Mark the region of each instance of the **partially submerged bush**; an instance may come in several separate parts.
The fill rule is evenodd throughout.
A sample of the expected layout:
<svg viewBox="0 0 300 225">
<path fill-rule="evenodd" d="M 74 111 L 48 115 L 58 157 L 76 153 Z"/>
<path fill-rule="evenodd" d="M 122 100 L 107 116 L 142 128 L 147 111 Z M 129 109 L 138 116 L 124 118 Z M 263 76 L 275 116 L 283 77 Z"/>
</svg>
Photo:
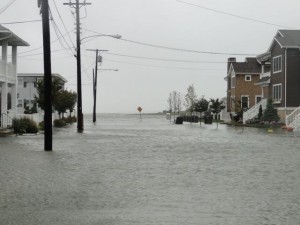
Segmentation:
<svg viewBox="0 0 300 225">
<path fill-rule="evenodd" d="M 13 122 L 14 132 L 17 134 L 32 133 L 36 133 L 38 132 L 38 128 L 36 122 L 29 118 L 23 117 L 25 118 L 18 119 L 14 119 Z"/>
<path fill-rule="evenodd" d="M 66 123 L 64 119 L 55 119 L 54 122 L 54 126 L 57 127 L 62 127 L 66 126 Z"/>
</svg>

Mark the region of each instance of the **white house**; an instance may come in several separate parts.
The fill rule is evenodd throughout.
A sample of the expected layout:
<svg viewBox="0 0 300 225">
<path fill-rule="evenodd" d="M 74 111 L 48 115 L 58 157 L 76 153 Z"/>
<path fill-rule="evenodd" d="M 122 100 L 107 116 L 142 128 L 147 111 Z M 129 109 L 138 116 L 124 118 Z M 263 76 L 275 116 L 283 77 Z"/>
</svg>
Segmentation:
<svg viewBox="0 0 300 225">
<path fill-rule="evenodd" d="M 18 73 L 17 76 L 17 113 L 19 114 L 23 114 L 26 109 L 26 108 L 31 109 L 35 104 L 35 96 L 39 95 L 38 94 L 37 91 L 36 86 L 38 82 L 43 81 L 44 77 L 44 73 Z M 57 73 L 52 73 L 52 79 L 57 78 L 58 78 L 63 89 L 64 89 L 64 86 L 67 81 L 64 77 Z"/>
<path fill-rule="evenodd" d="M 29 44 L 20 38 L 15 34 L 6 28 L 0 25 L 0 44 L 2 52 L 2 56 L 0 60 L 0 99 L 1 127 L 5 127 L 8 122 L 8 118 L 14 118 L 17 112 L 17 104 L 16 99 L 17 101 L 17 46 L 29 46 Z"/>
</svg>

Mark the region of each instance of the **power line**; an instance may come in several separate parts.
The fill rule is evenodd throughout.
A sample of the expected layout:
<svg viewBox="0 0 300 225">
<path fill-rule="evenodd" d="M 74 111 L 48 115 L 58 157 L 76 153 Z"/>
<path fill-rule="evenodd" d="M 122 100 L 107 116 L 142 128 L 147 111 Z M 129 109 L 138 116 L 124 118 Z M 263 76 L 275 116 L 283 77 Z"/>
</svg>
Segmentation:
<svg viewBox="0 0 300 225">
<path fill-rule="evenodd" d="M 27 23 L 36 22 L 40 22 L 43 20 L 30 20 L 26 21 L 18 21 L 14 22 L 0 23 L 4 25 L 15 24 L 20 24 Z"/>
<path fill-rule="evenodd" d="M 226 15 L 238 18 L 251 21 L 260 23 L 273 26 L 285 28 L 291 29 L 295 29 L 297 28 L 287 27 L 289 26 L 280 25 L 264 21 L 246 17 L 233 14 L 222 11 L 217 10 L 210 8 L 205 7 L 200 5 L 195 4 L 180 0 L 175 0 L 175 1 L 188 5 L 193 6 L 199 8 L 200 8 L 214 12 Z"/>
<path fill-rule="evenodd" d="M 117 40 L 120 40 L 128 42 L 145 46 L 158 48 L 170 50 L 176 51 L 193 53 L 204 54 L 222 55 L 239 56 L 253 56 L 257 54 L 249 53 L 234 53 L 216 52 L 208 51 L 194 50 L 178 48 L 171 47 L 159 45 L 152 44 L 143 42 L 121 38 Z M 93 31 L 86 29 L 84 29 L 84 30 L 99 34 L 103 35 L 101 33 Z"/>
<path fill-rule="evenodd" d="M 62 34 L 55 21 L 52 13 L 50 8 L 49 6 L 49 10 L 52 20 L 53 27 L 55 31 L 57 37 L 60 42 L 61 46 L 67 50 L 70 50 L 72 53 L 72 55 L 76 54 L 73 52 L 73 50 L 68 43 Z M 66 48 L 65 47 L 61 41 L 60 41 L 61 39 L 62 38 L 68 47 L 68 49 Z"/>
<path fill-rule="evenodd" d="M 187 60 L 170 59 L 164 58 L 156 58 L 152 57 L 136 56 L 122 54 L 107 52 L 105 54 L 117 56 L 132 58 L 147 60 L 164 61 L 171 62 L 175 62 L 192 63 L 211 63 L 216 64 L 218 63 L 223 64 L 228 62 L 222 61 L 205 61 Z"/>
<path fill-rule="evenodd" d="M 66 31 L 69 38 L 72 44 L 74 49 L 76 49 L 76 48 L 68 32 L 64 22 L 59 11 L 57 6 L 55 0 L 53 0 L 54 5 L 56 10 L 63 25 L 65 30 Z"/>
<path fill-rule="evenodd" d="M 115 62 L 119 63 L 132 65 L 146 67 L 158 68 L 169 69 L 186 70 L 196 70 L 201 71 L 218 70 L 225 70 L 223 69 L 214 69 L 198 68 L 192 68 L 176 67 L 172 67 L 160 66 L 148 65 L 135 63 L 131 63 L 122 61 L 106 59 L 104 60 L 108 61 Z"/>
</svg>

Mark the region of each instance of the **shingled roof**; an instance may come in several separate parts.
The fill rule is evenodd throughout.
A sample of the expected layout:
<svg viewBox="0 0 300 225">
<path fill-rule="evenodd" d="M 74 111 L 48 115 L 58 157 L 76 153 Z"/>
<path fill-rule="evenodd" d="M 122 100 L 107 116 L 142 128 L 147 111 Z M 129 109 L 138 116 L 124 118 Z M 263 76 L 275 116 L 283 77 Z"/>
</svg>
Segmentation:
<svg viewBox="0 0 300 225">
<path fill-rule="evenodd" d="M 6 42 L 7 41 L 9 46 L 29 46 L 29 44 L 20 38 L 15 34 L 11 31 L 5 27 L 1 25 L 0 26 L 0 45 L 4 42 Z"/>
<path fill-rule="evenodd" d="M 279 44 L 283 47 L 300 47 L 300 30 L 279 30 L 275 38 Z"/>
<path fill-rule="evenodd" d="M 252 62 L 240 62 L 232 63 L 233 68 L 236 74 L 260 74 L 261 72 L 261 67 L 259 63 L 258 62 L 254 62 L 250 61 Z"/>
</svg>

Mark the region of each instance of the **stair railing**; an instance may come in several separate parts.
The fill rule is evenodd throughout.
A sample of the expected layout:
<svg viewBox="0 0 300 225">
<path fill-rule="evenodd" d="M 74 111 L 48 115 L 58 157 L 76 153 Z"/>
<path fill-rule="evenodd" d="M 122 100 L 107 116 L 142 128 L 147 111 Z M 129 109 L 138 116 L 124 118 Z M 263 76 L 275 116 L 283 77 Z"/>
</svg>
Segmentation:
<svg viewBox="0 0 300 225">
<path fill-rule="evenodd" d="M 295 128 L 297 120 L 300 116 L 300 107 L 299 107 L 296 109 L 288 115 L 286 116 L 285 123 L 287 127 L 293 127 Z"/>
<path fill-rule="evenodd" d="M 243 124 L 246 124 L 247 120 L 253 119 L 257 114 L 258 116 L 260 105 L 261 105 L 263 110 L 266 109 L 267 101 L 266 97 L 265 99 L 263 99 L 258 103 L 243 113 Z"/>
<path fill-rule="evenodd" d="M 1 117 L 0 126 L 2 128 L 11 128 L 13 124 L 13 118 L 9 116 L 9 115 L 5 113 L 1 113 Z"/>
</svg>

